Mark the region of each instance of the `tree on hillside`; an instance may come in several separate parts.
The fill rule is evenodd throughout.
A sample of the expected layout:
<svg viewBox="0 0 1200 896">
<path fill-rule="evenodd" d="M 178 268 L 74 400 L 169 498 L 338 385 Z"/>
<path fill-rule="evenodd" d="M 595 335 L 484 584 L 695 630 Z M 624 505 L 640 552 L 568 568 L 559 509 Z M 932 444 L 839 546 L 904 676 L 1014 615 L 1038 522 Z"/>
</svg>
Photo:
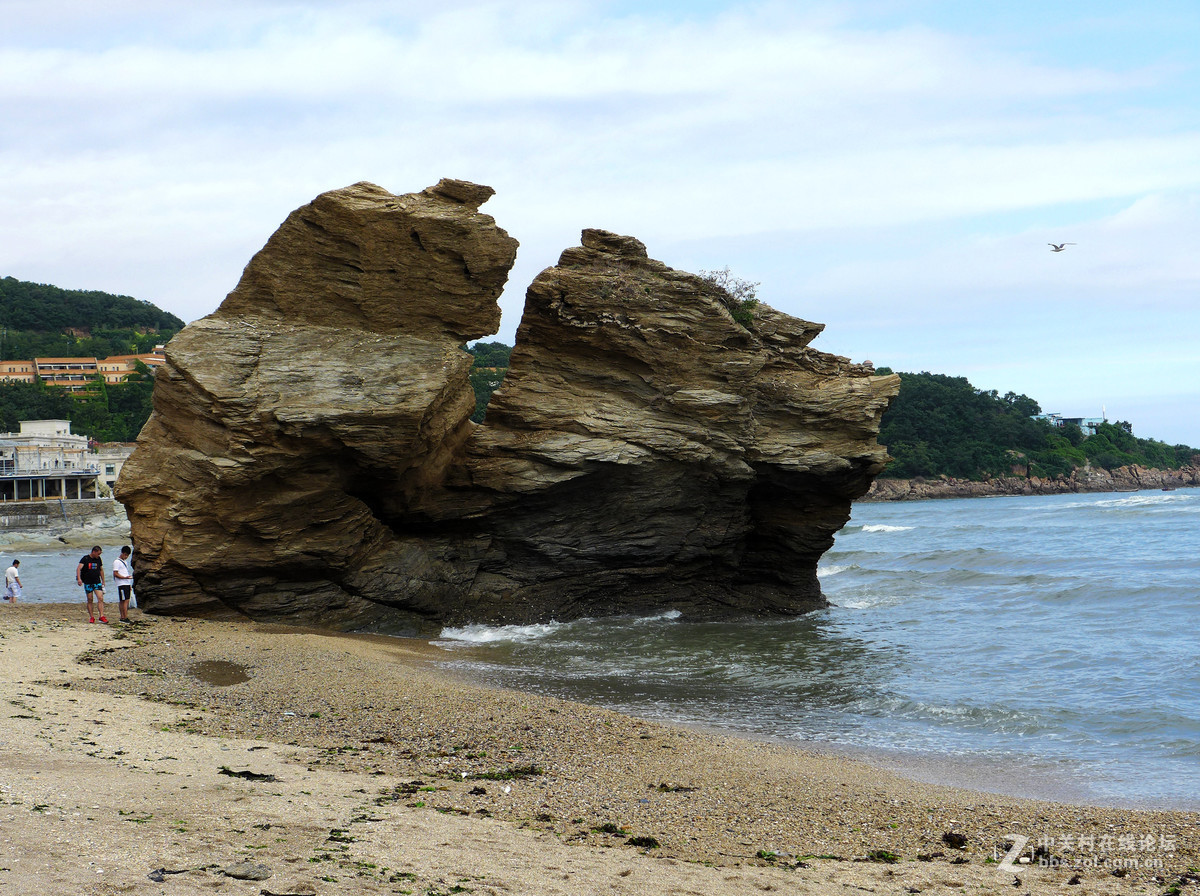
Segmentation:
<svg viewBox="0 0 1200 896">
<path fill-rule="evenodd" d="M 148 352 L 158 344 L 165 343 L 184 326 L 181 320 L 149 303 L 128 297 L 92 291 L 63 290 L 49 285 L 29 283 L 6 277 L 0 280 L 0 360 L 29 359 L 41 357 L 76 357 L 99 358 Z"/>
<path fill-rule="evenodd" d="M 946 476 L 969 479 L 1006 475 L 1022 469 L 1040 477 L 1069 474 L 1073 469 L 1089 464 L 1110 469 L 1133 463 L 1164 469 L 1175 469 L 1192 461 L 1195 449 L 1136 438 L 1128 422 L 1105 423 L 1089 438 L 1076 426 L 1054 427 L 1048 421 L 1031 419 L 1041 411 L 1037 402 L 1028 396 L 975 389 L 965 378 L 923 373 L 901 373 L 901 390 L 882 419 L 879 439 L 894 459 L 882 476 L 893 478 Z M 886 366 L 878 373 L 892 373 Z"/>
<path fill-rule="evenodd" d="M 64 390 L 45 386 L 40 383 L 0 382 L 0 429 L 6 432 L 19 432 L 19 421 L 42 419 L 71 419 L 71 413 L 76 410 L 75 402 Z"/>
<path fill-rule="evenodd" d="M 479 423 L 483 422 L 487 405 L 493 393 L 502 382 L 508 368 L 512 347 L 496 341 L 485 343 L 477 343 L 465 349 L 475 357 L 469 374 L 469 378 L 476 397 L 476 408 L 471 417 L 472 421 Z"/>
<path fill-rule="evenodd" d="M 1043 444 L 1048 426 L 1033 420 L 1024 411 L 1038 408 L 1037 403 L 1026 396 L 1009 393 L 1001 399 L 996 392 L 977 391 L 965 378 L 922 373 L 901 375 L 901 389 L 882 421 L 880 439 L 895 459 L 885 475 L 901 478 L 921 476 L 947 475 L 959 478 L 975 478 L 1009 472 L 1013 464 L 1011 452 L 1035 450 Z"/>
<path fill-rule="evenodd" d="M 512 348 L 500 342 L 493 341 L 488 343 L 478 342 L 466 349 L 474 358 L 474 366 L 485 368 L 508 368 Z"/>
<path fill-rule="evenodd" d="M 145 365 L 139 365 L 137 371 L 120 384 L 108 385 L 98 376 L 90 395 L 84 396 L 73 395 L 60 388 L 39 383 L 0 382 L 0 431 L 18 432 L 20 420 L 65 419 L 71 421 L 73 432 L 101 441 L 134 441 L 147 420 L 152 409 L 153 375 Z"/>
<path fill-rule="evenodd" d="M 26 330 L 40 332 L 62 332 L 70 328 L 93 330 L 102 328 L 165 331 L 177 331 L 185 325 L 181 319 L 143 300 L 96 291 L 68 290 L 50 285 L 21 281 L 9 276 L 0 279 L 0 325 L 12 330 Z"/>
</svg>

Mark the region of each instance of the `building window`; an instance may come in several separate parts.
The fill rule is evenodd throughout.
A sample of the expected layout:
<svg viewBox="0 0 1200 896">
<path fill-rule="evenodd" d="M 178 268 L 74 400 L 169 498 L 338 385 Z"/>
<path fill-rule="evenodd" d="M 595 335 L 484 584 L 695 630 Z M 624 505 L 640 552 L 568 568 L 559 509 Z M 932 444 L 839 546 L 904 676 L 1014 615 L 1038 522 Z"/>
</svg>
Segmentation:
<svg viewBox="0 0 1200 896">
<path fill-rule="evenodd" d="M 111 476 L 115 474 L 115 464 L 105 464 L 105 475 Z"/>
</svg>

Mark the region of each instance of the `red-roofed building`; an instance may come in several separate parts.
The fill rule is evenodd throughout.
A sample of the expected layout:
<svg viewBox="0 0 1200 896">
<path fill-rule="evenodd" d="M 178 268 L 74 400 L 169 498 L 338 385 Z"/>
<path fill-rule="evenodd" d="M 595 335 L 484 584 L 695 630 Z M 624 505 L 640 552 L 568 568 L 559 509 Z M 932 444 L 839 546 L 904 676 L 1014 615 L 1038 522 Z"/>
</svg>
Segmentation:
<svg viewBox="0 0 1200 896">
<path fill-rule="evenodd" d="M 145 364 L 153 373 L 165 364 L 164 346 L 157 346 L 152 352 L 137 354 L 113 356 L 105 359 L 70 357 L 0 361 L 0 381 L 32 382 L 40 380 L 48 385 L 58 386 L 74 393 L 88 393 L 94 388 L 94 377 L 101 375 L 107 384 L 119 384 L 136 371 L 137 361 Z"/>
</svg>

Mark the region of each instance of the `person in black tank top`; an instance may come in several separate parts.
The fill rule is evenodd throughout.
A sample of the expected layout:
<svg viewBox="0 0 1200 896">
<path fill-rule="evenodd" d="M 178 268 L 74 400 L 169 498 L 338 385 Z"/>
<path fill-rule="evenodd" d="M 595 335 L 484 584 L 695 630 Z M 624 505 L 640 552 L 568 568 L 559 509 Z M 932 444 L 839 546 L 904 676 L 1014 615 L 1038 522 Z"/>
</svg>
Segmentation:
<svg viewBox="0 0 1200 896">
<path fill-rule="evenodd" d="M 93 598 L 99 603 L 99 618 L 102 623 L 109 622 L 104 614 L 104 571 L 101 556 L 102 549 L 98 546 L 94 546 L 89 554 L 84 556 L 78 563 L 76 573 L 77 585 L 84 587 L 89 614 L 89 622 L 95 623 L 96 616 L 93 610 Z"/>
</svg>

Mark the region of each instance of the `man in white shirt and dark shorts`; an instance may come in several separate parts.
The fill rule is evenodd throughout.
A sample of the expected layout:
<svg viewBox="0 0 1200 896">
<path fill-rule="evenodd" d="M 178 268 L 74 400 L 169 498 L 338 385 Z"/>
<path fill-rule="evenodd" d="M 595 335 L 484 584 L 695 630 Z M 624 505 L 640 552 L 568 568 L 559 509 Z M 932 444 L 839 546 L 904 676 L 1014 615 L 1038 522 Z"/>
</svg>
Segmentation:
<svg viewBox="0 0 1200 896">
<path fill-rule="evenodd" d="M 128 612 L 133 581 L 133 575 L 130 560 L 131 548 L 127 546 L 121 548 L 119 557 L 113 561 L 112 578 L 118 589 L 119 608 L 121 621 L 129 621 Z"/>
</svg>

